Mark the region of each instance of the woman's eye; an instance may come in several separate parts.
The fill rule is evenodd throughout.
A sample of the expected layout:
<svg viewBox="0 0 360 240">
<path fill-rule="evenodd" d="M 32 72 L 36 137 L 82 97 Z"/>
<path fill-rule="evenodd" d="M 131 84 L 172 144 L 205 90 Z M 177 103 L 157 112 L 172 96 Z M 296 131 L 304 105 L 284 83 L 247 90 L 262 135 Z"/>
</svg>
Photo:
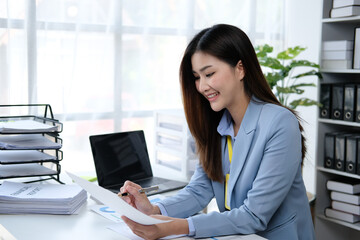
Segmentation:
<svg viewBox="0 0 360 240">
<path fill-rule="evenodd" d="M 206 77 L 210 77 L 215 73 L 213 72 L 209 74 L 206 74 Z"/>
</svg>

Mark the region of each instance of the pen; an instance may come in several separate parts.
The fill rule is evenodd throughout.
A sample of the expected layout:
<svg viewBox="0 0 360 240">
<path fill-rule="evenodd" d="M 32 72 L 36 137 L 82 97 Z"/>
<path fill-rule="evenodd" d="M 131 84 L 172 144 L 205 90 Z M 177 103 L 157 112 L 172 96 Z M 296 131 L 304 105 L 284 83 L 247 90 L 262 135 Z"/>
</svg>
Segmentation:
<svg viewBox="0 0 360 240">
<path fill-rule="evenodd" d="M 160 187 L 156 185 L 154 186 L 148 187 L 139 189 L 139 193 L 145 193 L 153 191 L 157 191 L 159 188 Z M 118 195 L 122 196 L 127 196 L 131 194 L 129 193 L 122 193 Z"/>
</svg>

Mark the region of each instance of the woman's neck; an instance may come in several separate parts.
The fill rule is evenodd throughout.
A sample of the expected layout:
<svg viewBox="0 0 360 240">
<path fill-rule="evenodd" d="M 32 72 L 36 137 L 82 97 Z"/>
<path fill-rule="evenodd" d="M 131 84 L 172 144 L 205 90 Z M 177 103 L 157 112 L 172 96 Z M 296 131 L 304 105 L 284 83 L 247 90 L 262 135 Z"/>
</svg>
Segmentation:
<svg viewBox="0 0 360 240">
<path fill-rule="evenodd" d="M 241 100 L 238 105 L 231 109 L 228 109 L 232 117 L 233 121 L 234 136 L 236 136 L 239 130 L 244 116 L 248 105 L 250 101 L 250 97 L 249 97 L 245 95 L 244 96 Z"/>
</svg>

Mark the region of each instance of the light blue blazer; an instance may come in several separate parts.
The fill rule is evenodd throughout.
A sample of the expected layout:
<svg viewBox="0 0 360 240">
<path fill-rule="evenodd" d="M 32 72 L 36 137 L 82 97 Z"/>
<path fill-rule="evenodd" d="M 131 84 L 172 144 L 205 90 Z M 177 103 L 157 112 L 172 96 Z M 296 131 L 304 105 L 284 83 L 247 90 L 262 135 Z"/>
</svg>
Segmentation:
<svg viewBox="0 0 360 240">
<path fill-rule="evenodd" d="M 165 208 L 169 216 L 184 218 L 191 216 L 205 208 L 211 199 L 215 196 L 220 212 L 213 212 L 206 214 L 199 214 L 191 217 L 195 227 L 195 238 L 237 234 L 251 234 L 255 233 L 266 238 L 279 240 L 284 239 L 294 240 L 299 239 L 310 240 L 315 239 L 309 205 L 301 173 L 301 137 L 298 122 L 295 116 L 288 110 L 273 104 L 264 103 L 252 98 L 248 106 L 233 147 L 233 154 L 228 185 L 230 194 L 230 203 L 231 211 L 226 211 L 224 205 L 224 183 L 216 182 L 209 179 L 201 166 L 197 166 L 196 170 L 188 185 L 176 195 L 161 202 Z M 225 155 L 226 137 L 222 136 L 222 144 L 223 156 Z"/>
</svg>

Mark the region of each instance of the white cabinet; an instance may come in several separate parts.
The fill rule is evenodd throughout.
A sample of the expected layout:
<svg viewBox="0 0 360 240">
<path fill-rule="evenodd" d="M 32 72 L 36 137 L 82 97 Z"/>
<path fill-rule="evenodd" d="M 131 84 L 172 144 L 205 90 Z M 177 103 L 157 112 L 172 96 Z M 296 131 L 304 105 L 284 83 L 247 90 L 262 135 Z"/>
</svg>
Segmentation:
<svg viewBox="0 0 360 240">
<path fill-rule="evenodd" d="M 155 164 L 160 166 L 167 171 L 178 176 L 183 179 L 189 180 L 194 172 L 195 166 L 198 161 L 196 154 L 195 143 L 193 138 L 188 128 L 184 113 L 182 109 L 162 110 L 155 112 L 155 157 L 154 155 Z"/>
</svg>

